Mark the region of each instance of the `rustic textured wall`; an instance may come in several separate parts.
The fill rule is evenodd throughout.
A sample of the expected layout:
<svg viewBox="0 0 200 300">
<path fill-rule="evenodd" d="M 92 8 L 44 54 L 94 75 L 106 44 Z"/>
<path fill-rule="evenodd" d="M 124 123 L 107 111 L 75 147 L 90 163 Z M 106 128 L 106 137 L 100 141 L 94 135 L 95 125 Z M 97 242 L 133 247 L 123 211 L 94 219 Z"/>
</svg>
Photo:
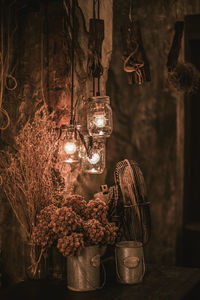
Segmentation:
<svg viewBox="0 0 200 300">
<path fill-rule="evenodd" d="M 129 86 L 125 75 L 122 69 L 120 26 L 128 19 L 129 1 L 115 0 L 113 8 L 114 17 L 113 30 L 112 29 L 112 0 L 102 0 L 102 16 L 105 20 L 106 38 L 103 44 L 103 64 L 105 68 L 105 73 L 102 79 L 102 93 L 104 93 L 108 66 L 112 48 L 112 32 L 113 34 L 113 50 L 111 64 L 109 71 L 106 93 L 111 96 L 111 104 L 113 109 L 114 125 L 114 131 L 107 143 L 107 169 L 103 175 L 99 176 L 95 175 L 79 176 L 76 191 L 84 193 L 89 197 L 99 189 L 99 185 L 104 183 L 113 184 L 113 174 L 116 162 L 125 158 L 132 159 L 138 162 L 144 174 L 148 191 L 148 198 L 151 203 L 152 227 L 152 235 L 150 243 L 146 247 L 147 262 L 175 263 L 177 217 L 176 212 L 179 196 L 177 192 L 177 131 L 180 132 L 182 125 L 177 117 L 180 112 L 183 98 L 170 90 L 167 81 L 166 61 L 173 35 L 174 21 L 183 20 L 183 15 L 200 13 L 200 4 L 198 0 L 188 1 L 159 1 L 133 1 L 135 17 L 140 21 L 144 45 L 150 65 L 152 81 L 140 86 Z M 36 109 L 42 98 L 41 75 L 44 76 L 44 96 L 52 110 L 56 112 L 55 117 L 62 123 L 61 111 L 65 105 L 66 97 L 69 103 L 69 91 L 68 82 L 69 62 L 66 54 L 69 50 L 63 39 L 63 35 L 58 35 L 56 29 L 63 30 L 62 17 L 63 13 L 54 1 L 49 2 L 48 12 L 43 3 L 40 7 L 40 1 L 30 1 L 31 5 L 22 5 L 22 1 L 15 1 L 21 5 L 16 10 L 12 25 L 14 29 L 17 23 L 17 30 L 13 40 L 11 56 L 11 70 L 17 60 L 17 65 L 14 73 L 18 82 L 17 89 L 11 93 L 7 91 L 3 103 L 11 118 L 11 125 L 7 130 L 1 132 L 1 149 L 13 149 L 13 141 L 19 129 Z M 21 242 L 21 234 L 17 223 L 5 199 L 1 198 L 0 223 L 0 246 L 6 271 L 12 280 L 18 280 L 24 278 L 23 253 L 24 249 Z M 81 80 L 75 87 L 76 94 L 80 97 L 87 97 L 91 89 L 91 83 Z M 87 46 L 87 35 L 80 9 L 77 13 L 80 24 L 79 38 L 83 48 Z M 80 0 L 79 4 L 85 16 L 87 27 L 88 21 L 92 14 L 91 1 Z M 76 68 L 76 75 L 81 75 L 83 80 L 86 65 L 84 60 L 83 64 L 77 63 Z M 41 64 L 41 42 L 44 37 L 44 42 L 44 64 Z M 45 26 L 45 15 L 49 21 L 49 26 Z M 44 36 L 41 35 L 41 26 L 44 26 Z M 55 22 L 50 23 L 53 17 Z M 7 17 L 7 11 L 4 12 Z"/>
<path fill-rule="evenodd" d="M 114 132 L 108 143 L 108 156 L 107 161 L 109 172 L 106 180 L 111 182 L 116 161 L 126 158 L 132 159 L 138 162 L 144 174 L 147 186 L 148 198 L 151 203 L 152 229 L 152 236 L 150 242 L 146 247 L 146 256 L 148 262 L 175 263 L 177 225 L 177 208 L 181 202 L 179 185 L 180 174 L 177 174 L 177 164 L 179 157 L 183 153 L 177 153 L 177 143 L 180 151 L 181 147 L 180 135 L 183 130 L 182 108 L 183 104 L 183 95 L 179 95 L 170 90 L 167 81 L 167 59 L 174 33 L 174 22 L 184 20 L 184 15 L 191 14 L 196 14 L 200 12 L 200 1 L 133 1 L 133 10 L 136 20 L 140 21 L 144 47 L 149 61 L 152 81 L 139 86 L 127 84 L 126 76 L 122 69 L 122 49 L 120 31 L 120 26 L 127 21 L 129 10 L 129 1 L 114 0 L 113 51 L 107 86 L 107 92 L 111 96 L 114 115 Z"/>
<path fill-rule="evenodd" d="M 41 100 L 41 89 L 40 76 L 41 72 L 40 51 L 40 20 L 39 7 L 27 7 L 22 5 L 10 6 L 1 6 L 1 21 L 3 25 L 4 33 L 4 59 L 6 56 L 9 58 L 8 73 L 12 75 L 16 78 L 17 84 L 16 89 L 10 91 L 4 88 L 2 107 L 7 110 L 11 121 L 10 126 L 5 130 L 1 130 L 1 138 L 0 142 L 1 150 L 14 152 L 16 147 L 15 142 L 15 138 L 20 129 L 35 111 L 37 106 Z M 25 256 L 21 229 L 12 211 L 1 189 L 1 206 L 0 217 L 1 221 L 0 232 L 0 245 L 3 264 L 2 268 L 5 273 L 3 280 L 14 281 L 23 279 L 25 275 Z M 8 35 L 10 38 L 10 53 L 7 52 L 7 47 Z M 7 16 L 10 11 L 10 18 Z M 8 33 L 8 23 L 10 28 Z"/>
</svg>

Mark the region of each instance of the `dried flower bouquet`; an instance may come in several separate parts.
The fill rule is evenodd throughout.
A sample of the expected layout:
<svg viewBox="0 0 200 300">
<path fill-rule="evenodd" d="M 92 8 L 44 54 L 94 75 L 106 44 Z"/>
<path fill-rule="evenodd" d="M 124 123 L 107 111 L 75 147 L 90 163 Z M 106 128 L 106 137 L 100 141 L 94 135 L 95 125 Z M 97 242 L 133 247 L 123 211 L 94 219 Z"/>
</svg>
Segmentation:
<svg viewBox="0 0 200 300">
<path fill-rule="evenodd" d="M 34 246 L 31 239 L 33 227 L 35 226 L 36 218 L 40 211 L 50 204 L 60 200 L 64 192 L 65 186 L 64 182 L 59 172 L 56 168 L 56 158 L 55 154 L 58 146 L 58 137 L 51 116 L 49 115 L 47 107 L 44 104 L 35 114 L 33 118 L 28 121 L 16 137 L 16 145 L 12 145 L 16 148 L 15 152 L 4 151 L 0 151 L 0 167 L 1 175 L 3 180 L 2 184 L 2 188 L 9 203 L 18 221 L 21 226 L 23 235 L 27 243 L 31 248 L 30 252 L 31 265 L 33 276 L 33 278 L 36 271 L 38 263 L 35 252 Z"/>
<path fill-rule="evenodd" d="M 91 200 L 87 203 L 81 195 L 71 195 L 66 198 L 62 204 L 58 205 L 51 205 L 46 207 L 42 210 L 40 212 L 37 219 L 37 224 L 34 229 L 32 237 L 34 242 L 39 245 L 44 249 L 51 247 L 54 243 L 60 252 L 65 256 L 79 255 L 82 249 L 87 246 L 96 245 L 101 245 L 114 244 L 117 234 L 118 229 L 114 223 L 108 221 L 108 205 L 103 201 L 99 199 Z"/>
</svg>

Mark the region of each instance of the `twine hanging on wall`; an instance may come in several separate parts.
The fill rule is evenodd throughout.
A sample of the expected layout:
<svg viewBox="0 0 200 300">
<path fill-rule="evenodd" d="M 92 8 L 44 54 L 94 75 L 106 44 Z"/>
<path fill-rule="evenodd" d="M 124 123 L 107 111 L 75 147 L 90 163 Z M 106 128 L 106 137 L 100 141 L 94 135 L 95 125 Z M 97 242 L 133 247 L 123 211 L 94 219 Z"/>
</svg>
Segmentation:
<svg viewBox="0 0 200 300">
<path fill-rule="evenodd" d="M 1 41 L 0 62 L 1 68 L 0 75 L 1 73 L 0 95 L 0 110 L 2 113 L 6 118 L 6 125 L 1 127 L 0 126 L 0 130 L 5 130 L 9 127 L 10 123 L 10 118 L 8 113 L 2 106 L 4 96 L 5 88 L 9 91 L 13 91 L 17 88 L 18 84 L 16 79 L 13 75 L 16 66 L 13 67 L 11 71 L 10 72 L 10 67 L 11 51 L 10 51 L 12 44 L 12 39 L 15 33 L 16 29 L 16 26 L 11 33 L 11 30 L 10 32 L 11 18 L 12 18 L 11 14 L 11 10 L 14 6 L 14 2 L 11 3 L 8 7 L 7 13 L 7 17 L 5 20 L 4 14 L 5 10 L 4 1 L 2 1 L 1 6 Z M 7 41 L 7 45 L 5 47 L 5 40 Z M 5 49 L 7 49 L 6 53 Z"/>
<path fill-rule="evenodd" d="M 10 118 L 6 110 L 2 108 L 3 96 L 5 88 L 6 76 L 6 71 L 7 67 L 5 66 L 4 55 L 5 57 L 4 50 L 4 13 L 3 6 L 2 4 L 1 13 L 1 51 L 0 55 L 1 71 L 1 77 L 0 94 L 0 110 L 7 120 L 7 122 L 5 126 L 0 127 L 1 130 L 3 130 L 7 129 L 10 124 Z M 9 42 L 9 35 L 8 36 L 8 44 Z M 8 19 L 8 23 L 9 25 L 9 21 Z M 8 46 L 8 50 L 9 52 L 9 48 Z M 9 32 L 7 33 L 9 34 Z M 8 54 L 9 56 L 9 53 Z"/>
<path fill-rule="evenodd" d="M 123 69 L 127 74 L 128 84 L 133 84 L 134 83 L 140 85 L 146 81 L 150 81 L 151 79 L 149 65 L 144 49 L 143 45 L 141 32 L 140 27 L 140 23 L 134 19 L 133 6 L 133 0 L 130 0 L 129 9 L 129 18 L 128 23 L 123 25 L 121 28 L 121 35 L 123 51 L 122 59 L 123 61 Z"/>
</svg>

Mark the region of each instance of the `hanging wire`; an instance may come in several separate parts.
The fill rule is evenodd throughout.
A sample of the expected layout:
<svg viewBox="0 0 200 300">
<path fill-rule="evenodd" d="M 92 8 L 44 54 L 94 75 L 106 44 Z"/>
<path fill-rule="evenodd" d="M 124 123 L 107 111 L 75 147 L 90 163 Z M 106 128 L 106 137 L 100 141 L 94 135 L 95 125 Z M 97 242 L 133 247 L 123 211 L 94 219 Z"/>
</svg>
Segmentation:
<svg viewBox="0 0 200 300">
<path fill-rule="evenodd" d="M 93 19 L 96 19 L 95 6 L 95 0 L 93 0 Z M 93 96 L 95 96 L 95 78 L 93 75 Z"/>
<path fill-rule="evenodd" d="M 1 9 L 1 82 L 0 99 L 0 109 L 2 105 L 3 92 L 4 80 L 4 25 L 3 23 L 4 19 L 3 6 Z"/>
<path fill-rule="evenodd" d="M 97 11 L 98 19 L 100 19 L 100 0 L 98 0 L 97 4 L 98 2 L 97 6 L 98 4 Z"/>
<path fill-rule="evenodd" d="M 100 42 L 101 35 L 96 32 L 96 38 L 95 36 L 91 36 L 92 41 L 90 41 L 89 49 L 88 66 L 88 75 L 92 77 L 93 89 L 93 96 L 100 95 L 100 78 L 99 78 L 103 73 L 103 67 L 101 63 L 101 53 L 99 53 L 99 47 L 98 42 Z M 98 25 L 104 25 L 102 20 L 100 20 L 100 0 L 93 0 L 93 23 L 95 28 L 90 28 L 91 30 L 91 35 L 94 35 L 95 31 L 96 31 L 102 27 Z M 96 85 L 97 84 L 97 94 L 96 91 Z M 96 79 L 98 80 L 98 83 L 96 83 Z M 99 22 L 96 21 L 98 20 Z"/>
<path fill-rule="evenodd" d="M 96 19 L 96 1 L 97 3 L 97 18 L 99 21 L 100 17 L 100 0 L 93 0 L 93 19 L 97 20 Z M 98 77 L 97 85 L 98 84 L 97 88 L 97 92 L 96 94 L 95 80 L 95 76 L 93 76 L 93 96 L 96 96 L 94 95 L 99 96 L 100 94 L 100 74 Z"/>
<path fill-rule="evenodd" d="M 97 9 L 98 21 L 100 18 L 100 0 L 98 0 L 97 5 Z M 100 74 L 98 77 L 98 87 L 97 96 L 100 96 Z"/>
<path fill-rule="evenodd" d="M 133 10 L 133 0 L 130 0 L 129 7 L 129 18 L 130 22 L 133 22 L 134 15 Z"/>
<path fill-rule="evenodd" d="M 95 5 L 96 1 L 94 0 L 93 1 L 93 18 L 96 19 Z"/>
<path fill-rule="evenodd" d="M 95 96 L 95 77 L 93 75 L 93 96 Z"/>
<path fill-rule="evenodd" d="M 71 81 L 72 79 L 71 86 L 71 113 L 70 124 L 72 124 L 74 123 L 73 114 L 74 96 L 74 57 L 75 39 L 75 0 L 72 0 L 72 41 L 71 64 Z"/>
<path fill-rule="evenodd" d="M 40 37 L 41 41 L 40 54 L 40 84 L 41 90 L 42 100 L 45 105 L 47 105 L 47 102 L 45 97 L 44 86 L 44 19 L 43 15 L 45 15 L 44 10 L 44 6 L 42 6 L 42 8 L 40 18 Z"/>
</svg>

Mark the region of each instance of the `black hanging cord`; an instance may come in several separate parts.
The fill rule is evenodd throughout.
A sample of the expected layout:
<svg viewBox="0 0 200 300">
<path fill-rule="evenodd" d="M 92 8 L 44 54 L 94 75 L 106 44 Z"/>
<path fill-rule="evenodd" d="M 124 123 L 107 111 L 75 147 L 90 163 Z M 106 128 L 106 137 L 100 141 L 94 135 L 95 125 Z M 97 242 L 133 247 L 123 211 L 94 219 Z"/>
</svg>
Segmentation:
<svg viewBox="0 0 200 300">
<path fill-rule="evenodd" d="M 96 0 L 93 0 L 93 18 L 96 19 L 95 6 L 95 4 Z"/>
<path fill-rule="evenodd" d="M 98 0 L 97 12 L 98 18 L 99 20 L 100 18 L 100 0 Z M 100 75 L 98 78 L 98 87 L 97 96 L 100 96 Z"/>
<path fill-rule="evenodd" d="M 93 77 L 93 96 L 95 96 L 95 77 Z"/>
<path fill-rule="evenodd" d="M 72 49 L 71 56 L 71 86 L 71 113 L 70 124 L 73 124 L 74 122 L 73 114 L 74 96 L 74 60 L 75 38 L 75 1 L 77 0 L 72 0 L 72 46 L 71 51 Z"/>
<path fill-rule="evenodd" d="M 129 18 L 130 22 L 133 22 L 134 16 L 133 10 L 134 0 L 130 0 L 129 5 Z"/>
<path fill-rule="evenodd" d="M 100 19 L 100 0 L 98 0 L 98 8 L 97 9 L 98 19 Z"/>
<path fill-rule="evenodd" d="M 93 0 L 93 19 L 96 19 L 95 6 L 95 0 Z M 95 96 L 95 78 L 93 75 L 93 96 Z"/>
<path fill-rule="evenodd" d="M 97 3 L 97 18 L 100 19 L 100 0 L 93 0 L 93 19 L 96 19 L 96 10 L 95 12 L 96 5 L 96 1 Z M 98 80 L 97 93 L 96 92 L 95 82 L 95 78 L 93 75 L 93 96 L 100 96 L 100 76 L 98 76 Z"/>
</svg>

